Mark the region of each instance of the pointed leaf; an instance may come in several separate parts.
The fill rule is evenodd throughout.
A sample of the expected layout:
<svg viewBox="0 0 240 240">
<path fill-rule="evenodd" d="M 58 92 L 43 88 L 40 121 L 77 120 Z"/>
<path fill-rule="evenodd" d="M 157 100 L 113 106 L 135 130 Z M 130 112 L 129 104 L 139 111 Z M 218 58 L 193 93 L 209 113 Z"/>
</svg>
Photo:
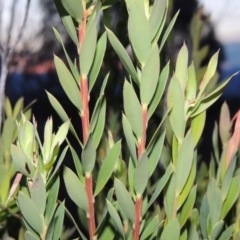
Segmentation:
<svg viewBox="0 0 240 240">
<path fill-rule="evenodd" d="M 149 177 L 149 162 L 148 157 L 146 152 L 144 152 L 141 156 L 138 162 L 137 163 L 134 174 L 134 187 L 137 195 L 142 195 L 147 185 Z"/>
<path fill-rule="evenodd" d="M 121 209 L 130 221 L 133 223 L 135 222 L 134 207 L 133 201 L 132 201 L 131 197 L 125 187 L 123 184 L 121 184 L 123 183 L 116 178 L 115 177 L 114 186 L 116 193 L 117 200 Z"/>
<path fill-rule="evenodd" d="M 184 92 L 188 81 L 188 50 L 185 43 L 184 43 L 178 54 L 176 62 L 176 65 L 175 74 L 177 78 L 178 79 L 181 86 L 182 92 Z"/>
<path fill-rule="evenodd" d="M 173 172 L 173 166 L 171 165 L 170 164 L 163 176 L 157 181 L 155 190 L 154 191 L 148 204 L 146 208 L 144 209 L 143 214 L 144 215 L 149 207 L 150 207 L 160 194 L 169 180 L 170 177 Z"/>
<path fill-rule="evenodd" d="M 223 204 L 222 208 L 221 219 L 224 219 L 231 208 L 238 198 L 240 193 L 240 181 L 238 177 L 234 177 L 232 180 L 229 190 L 228 194 Z"/>
<path fill-rule="evenodd" d="M 86 144 L 82 152 L 82 162 L 83 170 L 86 175 L 86 173 L 90 173 L 92 172 L 95 165 L 96 157 L 96 151 L 93 140 L 91 135 L 90 135 Z"/>
<path fill-rule="evenodd" d="M 59 177 L 57 176 L 51 183 L 49 187 L 47 201 L 46 205 L 45 218 L 46 225 L 49 225 L 53 215 L 54 214 L 57 203 L 58 194 L 60 183 Z"/>
<path fill-rule="evenodd" d="M 228 106 L 226 102 L 224 102 L 221 108 L 220 114 L 219 127 L 219 134 L 221 139 L 222 145 L 226 144 L 229 139 L 230 139 L 231 125 L 230 112 Z"/>
<path fill-rule="evenodd" d="M 80 69 L 81 75 L 88 75 L 91 67 L 93 63 L 95 52 L 96 47 L 97 43 L 97 36 L 96 17 L 96 12 L 92 13 L 95 14 L 88 25 L 87 28 L 80 52 Z"/>
<path fill-rule="evenodd" d="M 35 170 L 35 169 L 32 162 L 31 161 L 20 148 L 15 145 L 12 144 L 11 147 L 11 154 L 13 161 L 14 164 L 16 168 L 16 170 L 20 172 L 26 176 L 32 178 L 34 174 Z"/>
<path fill-rule="evenodd" d="M 222 220 L 220 221 L 214 225 L 211 232 L 210 239 L 218 239 L 218 237 L 220 234 L 222 230 L 224 225 L 224 221 Z"/>
<path fill-rule="evenodd" d="M 20 210 L 24 218 L 28 223 L 40 236 L 43 231 L 43 225 L 39 210 L 38 209 L 34 203 L 27 195 L 20 191 L 18 195 L 17 200 L 19 207 Z"/>
<path fill-rule="evenodd" d="M 125 239 L 123 227 L 121 220 L 116 210 L 113 205 L 112 205 L 110 201 L 106 200 L 108 211 L 116 227 L 116 228 L 123 238 L 124 239 Z"/>
<path fill-rule="evenodd" d="M 102 189 L 104 187 L 111 176 L 113 172 L 115 165 L 119 157 L 121 150 L 121 141 L 118 141 L 109 151 L 107 155 L 103 161 L 102 165 L 101 165 L 97 180 L 94 196 L 96 196 Z"/>
<path fill-rule="evenodd" d="M 179 220 L 181 228 L 184 226 L 187 220 L 190 216 L 195 202 L 196 196 L 197 187 L 195 185 L 191 190 L 184 205 L 183 206 L 183 207 L 180 214 L 180 218 Z"/>
<path fill-rule="evenodd" d="M 191 131 L 188 131 L 188 132 L 182 143 L 177 160 L 176 167 L 176 193 L 178 197 L 185 185 L 191 170 L 193 159 L 194 150 L 194 146 L 193 137 Z"/>
<path fill-rule="evenodd" d="M 130 41 L 134 52 L 142 66 L 144 66 L 146 62 L 150 52 L 151 48 L 151 39 L 150 28 L 149 23 L 145 14 L 145 11 L 143 2 L 139 1 L 135 1 L 134 3 L 130 3 L 129 8 L 129 12 L 128 29 Z"/>
<path fill-rule="evenodd" d="M 136 136 L 139 138 L 142 136 L 142 127 L 143 123 L 141 107 L 139 101 L 135 92 L 132 85 L 126 80 L 125 80 L 123 92 L 124 110 L 127 118 Z"/>
<path fill-rule="evenodd" d="M 209 206 L 210 214 L 212 225 L 215 225 L 219 220 L 221 215 L 222 205 L 222 197 L 221 192 L 217 185 L 217 183 L 214 179 L 210 179 L 209 186 L 208 184 L 207 194 L 208 202 Z"/>
<path fill-rule="evenodd" d="M 157 43 L 152 48 L 148 58 L 147 59 L 146 63 L 143 68 L 142 73 L 141 79 L 140 90 L 141 101 L 142 105 L 149 105 L 149 104 L 153 97 L 157 87 L 160 69 L 160 62 Z"/>
<path fill-rule="evenodd" d="M 68 97 L 72 103 L 76 106 L 79 111 L 82 111 L 82 101 L 80 97 L 80 91 L 72 75 L 67 68 L 61 59 L 55 55 L 54 56 L 54 61 L 56 69 L 61 85 L 65 92 Z"/>
<path fill-rule="evenodd" d="M 175 75 L 171 79 L 168 90 L 167 103 L 169 109 L 172 105 L 172 108 L 169 114 L 169 118 L 173 131 L 177 138 L 180 143 L 183 139 L 185 127 L 185 122 L 184 103 L 183 92 L 182 92 L 180 84 L 178 80 Z"/>
<path fill-rule="evenodd" d="M 174 240 L 178 240 L 180 237 L 180 226 L 177 218 L 173 218 L 173 220 L 172 218 L 164 228 L 161 236 L 161 240 L 167 240 L 171 239 Z"/>
<path fill-rule="evenodd" d="M 65 209 L 64 202 L 62 202 L 58 207 L 54 215 L 54 219 L 53 217 L 54 223 L 54 231 L 52 240 L 59 240 L 60 237 L 62 232 L 63 226 L 64 217 Z"/>
<path fill-rule="evenodd" d="M 31 232 L 27 231 L 26 231 L 24 235 L 24 239 L 27 240 L 40 240 L 40 238 L 36 235 Z"/>
<path fill-rule="evenodd" d="M 31 197 L 33 201 L 37 207 L 40 213 L 43 215 L 45 210 L 46 202 L 46 191 L 44 182 L 42 177 L 38 170 L 35 174 L 34 179 L 33 177 L 32 187 L 30 191 L 31 193 Z"/>
<path fill-rule="evenodd" d="M 147 239 L 150 235 L 152 235 L 155 230 L 158 229 L 161 224 L 161 221 L 160 223 L 159 218 L 157 214 L 154 218 L 152 218 L 145 228 L 144 228 L 142 233 L 140 239 L 141 240 Z"/>
<path fill-rule="evenodd" d="M 90 93 L 94 85 L 98 75 L 101 67 L 102 65 L 104 54 L 105 53 L 107 40 L 106 33 L 104 33 L 98 41 L 96 48 L 96 50 L 93 62 L 89 79 L 89 91 Z"/>
<path fill-rule="evenodd" d="M 79 23 L 82 21 L 83 11 L 84 11 L 82 3 L 82 1 L 77 1 L 65 0 L 61 0 L 61 2 L 64 7 L 69 14 Z"/>
<path fill-rule="evenodd" d="M 151 102 L 149 106 L 148 113 L 148 119 L 150 119 L 156 109 L 159 104 L 165 90 L 167 81 L 168 80 L 169 72 L 169 62 L 168 62 L 161 72 L 159 78 L 155 93 Z"/>
<path fill-rule="evenodd" d="M 121 61 L 128 72 L 132 77 L 135 82 L 136 82 L 138 86 L 139 84 L 138 76 L 131 60 L 128 54 L 120 42 L 114 34 L 113 32 L 106 28 L 107 33 L 109 40 L 111 44 Z"/>
<path fill-rule="evenodd" d="M 131 126 L 128 120 L 124 114 L 122 114 L 122 119 L 123 129 L 126 140 L 130 154 L 136 165 L 137 160 L 136 149 L 135 141 Z"/>
<path fill-rule="evenodd" d="M 64 181 L 68 195 L 77 206 L 82 209 L 86 212 L 88 212 L 88 202 L 85 188 L 78 178 L 77 177 L 73 172 L 73 171 L 66 167 L 64 167 L 63 175 Z"/>
</svg>

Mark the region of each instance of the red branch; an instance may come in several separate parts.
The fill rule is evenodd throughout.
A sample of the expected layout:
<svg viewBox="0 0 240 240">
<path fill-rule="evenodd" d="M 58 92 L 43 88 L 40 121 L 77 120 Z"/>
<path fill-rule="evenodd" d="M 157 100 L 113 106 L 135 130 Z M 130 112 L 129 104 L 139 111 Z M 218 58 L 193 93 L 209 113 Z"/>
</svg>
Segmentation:
<svg viewBox="0 0 240 240">
<path fill-rule="evenodd" d="M 133 240 L 137 240 L 139 239 L 140 231 L 141 214 L 142 210 L 142 196 L 137 196 L 135 207 L 135 223 L 133 231 Z"/>
<path fill-rule="evenodd" d="M 139 240 L 140 231 L 140 227 L 142 210 L 142 197 L 141 195 L 137 195 L 135 206 L 135 222 L 133 230 L 133 240 Z M 138 158 L 139 160 L 141 156 L 145 150 L 146 138 L 146 134 L 148 122 L 148 109 L 146 105 L 142 105 L 142 115 L 143 123 L 142 127 L 143 131 L 142 132 L 142 136 L 139 142 L 138 147 Z"/>
<path fill-rule="evenodd" d="M 89 98 L 88 83 L 88 79 L 86 75 L 80 75 L 80 92 L 82 100 L 83 108 L 81 114 L 82 126 L 83 138 L 83 142 L 85 146 L 86 144 L 88 139 L 89 133 Z M 93 190 L 92 181 L 92 177 L 91 173 L 87 173 L 85 178 L 86 184 L 86 190 L 88 201 L 89 211 L 87 214 L 88 222 L 89 234 L 89 238 L 90 240 L 94 240 L 94 235 L 96 228 L 95 222 L 94 203 Z M 86 29 L 87 11 L 85 11 L 83 16 L 83 20 L 79 25 L 79 33 L 78 31 L 79 39 L 79 48 L 78 50 L 80 55 L 81 48 L 85 37 Z"/>
<path fill-rule="evenodd" d="M 89 213 L 87 217 L 88 218 L 89 234 L 90 240 L 94 240 L 94 234 L 96 229 L 95 225 L 94 208 L 94 199 L 92 189 L 92 175 L 90 174 L 86 176 L 86 190 L 88 199 L 89 209 Z"/>
</svg>

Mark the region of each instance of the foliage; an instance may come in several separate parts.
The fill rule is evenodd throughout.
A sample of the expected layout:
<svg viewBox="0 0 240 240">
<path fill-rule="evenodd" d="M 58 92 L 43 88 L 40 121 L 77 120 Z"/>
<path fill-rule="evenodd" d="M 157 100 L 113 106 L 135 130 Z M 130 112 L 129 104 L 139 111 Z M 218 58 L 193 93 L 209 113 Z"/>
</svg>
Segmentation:
<svg viewBox="0 0 240 240">
<path fill-rule="evenodd" d="M 220 96 L 231 77 L 213 88 L 209 87 L 215 79 L 218 60 L 218 52 L 214 54 L 203 72 L 200 66 L 206 52 L 197 43 L 190 54 L 187 47 L 184 43 L 177 56 L 173 72 L 168 63 L 162 66 L 162 51 L 177 18 L 178 13 L 167 23 L 168 0 L 156 0 L 152 5 L 147 1 L 125 0 L 128 13 L 128 34 L 134 59 L 130 58 L 126 50 L 113 31 L 109 27 L 98 39 L 97 20 L 100 12 L 112 5 L 111 1 L 100 2 L 60 0 L 56 3 L 62 21 L 75 46 L 79 58 L 72 60 L 66 50 L 59 32 L 54 28 L 54 33 L 66 56 L 66 62 L 54 55 L 54 61 L 61 86 L 79 114 L 82 125 L 82 138 L 78 134 L 61 104 L 52 94 L 47 92 L 50 103 L 64 122 L 56 133 L 53 133 L 53 123 L 50 117 L 45 125 L 43 142 L 39 138 L 36 121 L 30 122 L 23 113 L 17 122 L 18 136 L 16 143 L 8 146 L 16 171 L 23 177 L 16 197 L 11 201 L 16 201 L 24 227 L 20 237 L 27 239 L 59 239 L 63 230 L 63 221 L 66 214 L 71 219 L 81 239 L 182 239 L 228 239 L 239 234 L 239 210 L 234 208 L 240 193 L 240 181 L 236 154 L 238 149 L 240 114 L 236 115 L 236 123 L 230 120 L 229 111 L 225 103 L 222 108 L 219 126 L 219 130 L 222 146 L 221 156 L 218 141 L 218 125 L 213 132 L 214 151 L 209 166 L 199 160 L 197 149 L 205 123 L 206 111 Z M 109 75 L 105 76 L 100 88 L 96 88 L 97 78 L 104 59 L 107 39 L 118 56 L 126 72 L 122 92 L 123 98 L 122 121 L 123 139 L 116 141 L 106 121 L 107 111 L 107 102 L 104 94 Z M 69 149 L 73 159 L 75 170 L 63 165 L 63 180 L 69 197 L 79 209 L 81 219 L 74 219 L 64 202 L 57 199 L 60 186 L 60 167 Z M 165 92 L 166 99 L 166 113 L 152 135 L 149 130 L 151 120 L 154 116 Z M 60 147 L 67 138 L 68 129 L 79 143 L 75 149 L 67 139 L 68 144 L 62 151 Z M 92 112 L 89 106 L 90 97 L 93 89 L 99 92 Z M 201 32 L 201 28 L 196 28 L 197 33 Z"/>
</svg>

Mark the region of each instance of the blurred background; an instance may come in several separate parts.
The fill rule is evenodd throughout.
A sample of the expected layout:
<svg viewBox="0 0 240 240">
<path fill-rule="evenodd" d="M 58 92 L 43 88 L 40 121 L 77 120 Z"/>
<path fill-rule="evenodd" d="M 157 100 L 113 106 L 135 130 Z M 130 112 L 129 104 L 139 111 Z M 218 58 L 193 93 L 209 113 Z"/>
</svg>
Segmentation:
<svg viewBox="0 0 240 240">
<path fill-rule="evenodd" d="M 81 131 L 79 117 L 74 108 L 67 99 L 58 81 L 53 64 L 53 53 L 64 59 L 63 51 L 55 40 L 52 29 L 53 25 L 60 32 L 69 53 L 72 58 L 76 57 L 76 50 L 66 34 L 59 17 L 53 0 L 0 0 L 0 23 L 1 69 L 7 52 L 14 48 L 8 60 L 8 72 L 6 81 L 5 92 L 13 104 L 21 97 L 25 98 L 25 106 L 32 101 L 37 100 L 32 106 L 34 114 L 39 124 L 40 133 L 48 116 L 53 115 L 56 129 L 61 122 L 50 105 L 46 96 L 45 90 L 51 92 L 62 104 L 73 121 L 77 123 L 76 128 Z M 190 33 L 192 19 L 198 14 L 199 19 L 203 22 L 203 28 L 201 34 L 200 46 L 209 45 L 209 52 L 202 64 L 206 64 L 215 52 L 220 48 L 219 64 L 218 68 L 220 81 L 234 73 L 240 70 L 240 0 L 170 0 L 169 19 L 180 9 L 180 13 L 171 37 L 163 53 L 163 61 L 171 59 L 173 63 L 177 53 L 184 41 L 188 44 L 190 51 L 192 46 L 191 41 L 193 37 Z M 121 112 L 121 91 L 124 75 L 118 59 L 112 49 L 108 46 L 103 69 L 98 79 L 102 79 L 109 70 L 111 70 L 110 80 L 106 90 L 106 95 L 109 105 L 109 112 Z M 122 1 L 111 0 L 115 3 L 113 8 L 106 10 L 105 17 L 99 16 L 99 34 L 103 33 L 104 25 L 114 30 L 126 48 L 129 44 L 125 24 L 127 20 L 126 10 Z M 212 128 L 214 121 L 218 120 L 220 106 L 225 99 L 230 104 L 232 116 L 240 106 L 240 75 L 236 75 L 227 87 L 222 98 L 208 111 L 208 126 L 205 131 L 206 139 L 202 145 L 209 145 L 208 134 L 212 135 Z M 161 115 L 161 113 L 155 117 L 158 122 Z M 95 93 L 91 96 L 94 102 L 94 94 L 97 94 L 97 88 Z M 117 101 L 110 101 L 113 97 Z M 172 52 L 168 51 L 173 48 Z"/>
</svg>

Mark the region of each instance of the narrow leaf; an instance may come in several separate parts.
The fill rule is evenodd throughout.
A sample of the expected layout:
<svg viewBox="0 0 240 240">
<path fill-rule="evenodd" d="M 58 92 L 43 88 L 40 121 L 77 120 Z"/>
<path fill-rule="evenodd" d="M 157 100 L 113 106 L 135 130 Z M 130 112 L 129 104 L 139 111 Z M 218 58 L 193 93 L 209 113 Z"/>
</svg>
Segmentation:
<svg viewBox="0 0 240 240">
<path fill-rule="evenodd" d="M 177 218 L 173 218 L 173 220 L 172 218 L 164 228 L 161 236 L 161 240 L 167 240 L 171 239 L 174 240 L 178 240 L 180 237 L 180 225 Z"/>
<path fill-rule="evenodd" d="M 107 155 L 103 161 L 102 165 L 101 165 L 97 180 L 94 196 L 96 196 L 102 189 L 104 187 L 111 176 L 113 172 L 115 165 L 119 157 L 121 149 L 121 141 L 118 141 L 109 151 Z"/>
</svg>

